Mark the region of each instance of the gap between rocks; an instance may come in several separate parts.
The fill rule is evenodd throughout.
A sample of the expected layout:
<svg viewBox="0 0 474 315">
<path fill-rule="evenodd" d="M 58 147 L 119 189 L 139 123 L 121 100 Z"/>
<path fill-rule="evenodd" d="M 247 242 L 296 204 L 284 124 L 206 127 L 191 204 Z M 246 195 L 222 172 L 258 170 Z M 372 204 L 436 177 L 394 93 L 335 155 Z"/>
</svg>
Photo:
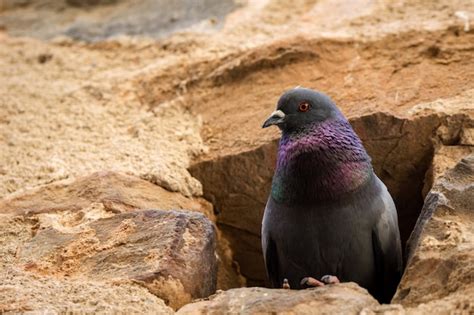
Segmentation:
<svg viewBox="0 0 474 315">
<path fill-rule="evenodd" d="M 402 118 L 382 113 L 374 114 L 351 119 L 351 123 L 363 142 L 372 160 L 375 171 L 387 186 L 395 201 L 398 210 L 400 231 L 404 248 L 421 210 L 426 192 L 425 185 L 431 187 L 430 178 L 424 179 L 430 166 L 435 148 L 437 144 L 454 145 L 459 143 L 461 130 L 474 124 L 468 116 L 462 114 L 450 116 L 439 114 L 409 118 Z M 253 150 L 234 155 L 224 156 L 211 161 L 206 161 L 193 165 L 190 170 L 193 176 L 200 180 L 204 188 L 204 197 L 214 204 L 219 228 L 230 242 L 234 252 L 234 257 L 239 264 L 242 275 L 246 277 L 248 286 L 265 286 L 265 272 L 260 243 L 261 220 L 268 195 L 274 168 L 278 141 L 274 140 Z"/>
</svg>

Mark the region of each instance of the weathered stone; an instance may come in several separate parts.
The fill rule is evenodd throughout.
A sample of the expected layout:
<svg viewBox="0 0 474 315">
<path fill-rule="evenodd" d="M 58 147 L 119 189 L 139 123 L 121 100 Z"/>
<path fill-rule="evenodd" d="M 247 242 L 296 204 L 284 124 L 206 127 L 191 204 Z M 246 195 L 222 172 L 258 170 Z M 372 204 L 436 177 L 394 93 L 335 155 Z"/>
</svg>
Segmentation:
<svg viewBox="0 0 474 315">
<path fill-rule="evenodd" d="M 459 142 L 461 145 L 474 146 L 474 128 L 466 128 L 462 130 L 460 136 L 460 140 Z"/>
<path fill-rule="evenodd" d="M 60 231 L 67 230 L 68 232 L 79 231 L 83 226 L 101 218 L 108 218 L 120 213 L 125 213 L 142 209 L 184 209 L 200 212 L 206 215 L 210 220 L 215 221 L 213 206 L 202 198 L 193 198 L 185 197 L 178 193 L 170 192 L 158 186 L 133 176 L 112 172 L 98 172 L 73 180 L 67 180 L 56 182 L 30 190 L 19 191 L 0 200 L 0 213 L 6 213 L 18 215 L 27 215 L 38 219 L 43 228 L 52 227 Z M 232 259 L 233 254 L 225 237 L 218 231 L 217 235 L 218 243 L 217 247 L 218 261 L 218 289 L 224 289 L 241 286 L 245 283 Z M 41 214 L 37 217 L 33 215 Z"/>
<path fill-rule="evenodd" d="M 212 206 L 200 198 L 187 198 L 135 177 L 111 172 L 99 172 L 82 178 L 54 183 L 31 190 L 18 192 L 0 201 L 0 213 L 8 217 L 18 216 L 13 225 L 22 227 L 10 232 L 22 242 L 11 239 L 5 243 L 5 249 L 17 253 L 15 259 L 10 255 L 5 255 L 5 266 L 19 264 L 23 269 L 43 275 L 91 279 L 106 281 L 134 281 L 141 284 L 175 308 L 195 298 L 207 296 L 215 291 L 216 277 L 215 233 L 211 223 L 200 212 L 214 219 Z M 225 276 L 222 282 L 230 287 L 238 276 L 232 266 L 228 247 L 223 246 L 219 251 L 220 274 Z M 142 211 L 141 209 L 160 208 L 168 211 Z M 170 209 L 184 209 L 194 212 L 177 212 Z"/>
<path fill-rule="evenodd" d="M 144 286 L 174 308 L 181 306 L 195 298 L 205 297 L 213 293 L 216 289 L 217 266 L 215 252 L 215 233 L 212 223 L 201 214 L 194 212 L 176 211 L 147 210 L 130 212 L 96 220 L 89 223 L 81 222 L 81 218 L 64 213 L 52 215 L 46 214 L 41 216 L 49 216 L 50 227 L 39 227 L 33 238 L 24 243 L 18 254 L 18 264 L 26 270 L 43 275 L 113 281 L 131 280 Z"/>
<path fill-rule="evenodd" d="M 25 270 L 18 262 L 18 256 L 21 252 L 22 246 L 32 238 L 39 225 L 38 219 L 33 217 L 16 216 L 8 214 L 0 214 L 0 313 L 19 313 L 26 312 L 55 314 L 60 313 L 72 313 L 76 314 L 93 313 L 153 313 L 168 314 L 172 313 L 172 309 L 166 306 L 164 302 L 144 288 L 135 283 L 97 281 L 96 279 L 70 278 L 41 275 Z"/>
<path fill-rule="evenodd" d="M 422 313 L 435 311 L 458 312 L 471 313 L 474 309 L 472 298 L 474 291 L 474 233 L 474 215 L 473 211 L 474 199 L 474 155 L 470 155 L 459 162 L 454 169 L 450 170 L 437 180 L 425 200 L 425 204 L 415 227 L 410 237 L 407 250 L 408 258 L 407 266 L 403 277 L 393 301 L 401 304 L 406 308 L 417 308 L 414 310 Z"/>
<path fill-rule="evenodd" d="M 14 193 L 0 200 L 0 213 L 23 214 L 34 214 L 66 211 L 77 212 L 94 204 L 110 214 L 121 213 L 141 209 L 184 209 L 201 212 L 214 221 L 214 216 L 211 204 L 200 198 L 188 198 L 178 193 L 171 192 L 149 182 L 136 177 L 115 172 L 97 172 L 90 175 L 68 180 L 59 181 L 33 189 Z"/>
<path fill-rule="evenodd" d="M 383 304 L 383 305 L 368 307 L 363 309 L 360 313 L 360 315 L 376 315 L 380 314 L 387 315 L 405 315 L 406 313 L 405 309 L 400 305 L 398 304 Z"/>
<path fill-rule="evenodd" d="M 358 314 L 365 307 L 378 305 L 378 303 L 366 290 L 361 288 L 354 283 L 346 283 L 338 285 L 334 285 L 318 288 L 302 290 L 268 289 L 255 287 L 234 289 L 218 293 L 207 300 L 197 302 L 183 306 L 176 314 L 316 314 Z"/>
<path fill-rule="evenodd" d="M 18 314 L 22 313 L 33 314 L 151 314 L 174 314 L 173 310 L 160 299 L 152 294 L 146 289 L 133 284 L 105 283 L 92 280 L 62 279 L 40 276 L 19 270 L 4 270 L 0 279 L 0 314 Z"/>
<path fill-rule="evenodd" d="M 423 190 L 423 196 L 426 196 L 433 186 L 433 183 L 448 170 L 452 168 L 464 157 L 474 152 L 474 146 L 464 146 L 460 145 L 448 146 L 442 145 L 437 148 L 432 161 L 431 165 L 426 173 L 425 178 Z"/>
</svg>

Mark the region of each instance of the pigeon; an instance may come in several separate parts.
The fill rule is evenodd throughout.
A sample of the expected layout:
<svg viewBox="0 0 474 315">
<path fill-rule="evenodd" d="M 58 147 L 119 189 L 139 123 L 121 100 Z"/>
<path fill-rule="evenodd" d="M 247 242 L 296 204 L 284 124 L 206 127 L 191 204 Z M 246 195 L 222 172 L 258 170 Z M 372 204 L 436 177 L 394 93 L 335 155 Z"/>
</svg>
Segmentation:
<svg viewBox="0 0 474 315">
<path fill-rule="evenodd" d="M 280 98 L 276 109 L 264 123 L 263 128 L 277 125 L 282 132 L 277 154 L 277 163 L 268 200 L 265 208 L 262 226 L 262 247 L 268 279 L 272 287 L 298 289 L 342 282 L 354 282 L 365 288 L 381 303 L 389 303 L 401 278 L 402 268 L 402 254 L 396 207 L 387 188 L 374 172 L 368 154 L 348 121 L 330 98 L 322 93 L 309 89 L 298 87 L 285 92 Z"/>
</svg>

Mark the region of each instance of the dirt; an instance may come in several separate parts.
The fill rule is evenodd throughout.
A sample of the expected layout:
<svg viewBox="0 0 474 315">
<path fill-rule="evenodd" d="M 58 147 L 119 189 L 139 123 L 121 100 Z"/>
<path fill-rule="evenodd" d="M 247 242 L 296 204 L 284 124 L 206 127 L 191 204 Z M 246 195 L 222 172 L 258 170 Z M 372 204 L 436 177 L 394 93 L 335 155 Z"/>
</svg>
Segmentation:
<svg viewBox="0 0 474 315">
<path fill-rule="evenodd" d="M 202 152 L 205 147 L 199 134 L 201 123 L 179 105 L 179 100 L 171 101 L 150 111 L 146 104 L 142 104 L 127 79 L 141 65 L 147 64 L 137 55 L 114 49 L 101 50 L 75 44 L 50 44 L 28 39 L 9 38 L 3 35 L 0 56 L 2 83 L 0 89 L 1 144 L 2 178 L 0 185 L 0 197 L 17 190 L 102 170 L 120 171 L 139 176 L 173 191 L 178 191 L 188 196 L 202 194 L 201 184 L 190 176 L 187 170 L 191 157 Z M 48 61 L 41 62 L 45 55 L 51 56 Z"/>
</svg>

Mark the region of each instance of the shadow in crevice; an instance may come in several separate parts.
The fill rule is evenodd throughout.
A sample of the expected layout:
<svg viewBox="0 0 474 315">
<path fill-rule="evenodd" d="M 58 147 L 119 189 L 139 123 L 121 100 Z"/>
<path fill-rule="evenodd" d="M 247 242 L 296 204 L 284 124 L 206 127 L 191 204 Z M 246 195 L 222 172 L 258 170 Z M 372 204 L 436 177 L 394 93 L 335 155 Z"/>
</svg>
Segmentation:
<svg viewBox="0 0 474 315">
<path fill-rule="evenodd" d="M 351 119 L 351 123 L 363 142 L 371 158 L 374 169 L 377 174 L 387 186 L 397 207 L 403 249 L 404 248 L 423 206 L 424 199 L 423 188 L 431 183 L 425 183 L 426 174 L 431 164 L 435 147 L 441 142 L 438 130 L 444 130 L 443 142 L 456 142 L 456 136 L 468 120 L 469 116 L 435 114 L 410 118 L 400 118 L 383 112 Z M 217 220 L 219 228 L 229 241 L 234 252 L 234 259 L 239 263 L 241 272 L 247 279 L 247 286 L 267 286 L 260 241 L 261 220 L 272 179 L 278 140 L 276 139 L 253 150 L 195 164 L 189 171 L 203 183 L 205 198 L 212 201 L 218 211 Z"/>
</svg>

